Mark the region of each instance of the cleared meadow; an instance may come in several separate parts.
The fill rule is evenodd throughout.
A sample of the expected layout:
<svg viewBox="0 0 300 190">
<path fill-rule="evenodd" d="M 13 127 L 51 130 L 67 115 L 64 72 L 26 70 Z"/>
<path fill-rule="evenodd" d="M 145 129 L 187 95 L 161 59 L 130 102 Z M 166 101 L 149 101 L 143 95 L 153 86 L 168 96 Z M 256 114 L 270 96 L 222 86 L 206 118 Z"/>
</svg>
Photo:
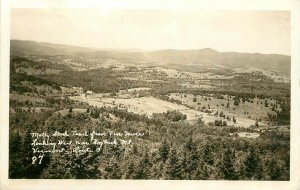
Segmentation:
<svg viewBox="0 0 300 190">
<path fill-rule="evenodd" d="M 255 120 L 244 118 L 237 117 L 236 123 L 217 116 L 217 117 L 200 111 L 186 107 L 186 106 L 162 100 L 152 97 L 146 97 L 125 99 L 121 98 L 111 98 L 101 97 L 95 98 L 95 96 L 88 96 L 83 95 L 77 96 L 70 97 L 71 99 L 87 103 L 92 106 L 103 107 L 103 106 L 110 107 L 117 107 L 120 109 L 125 109 L 130 112 L 138 114 L 144 114 L 151 118 L 153 113 L 161 113 L 173 110 L 181 111 L 180 112 L 187 115 L 187 120 L 192 121 L 198 120 L 200 117 L 206 123 L 213 122 L 216 120 L 221 120 L 226 121 L 228 125 L 238 126 L 243 127 L 248 127 L 255 124 Z"/>
</svg>

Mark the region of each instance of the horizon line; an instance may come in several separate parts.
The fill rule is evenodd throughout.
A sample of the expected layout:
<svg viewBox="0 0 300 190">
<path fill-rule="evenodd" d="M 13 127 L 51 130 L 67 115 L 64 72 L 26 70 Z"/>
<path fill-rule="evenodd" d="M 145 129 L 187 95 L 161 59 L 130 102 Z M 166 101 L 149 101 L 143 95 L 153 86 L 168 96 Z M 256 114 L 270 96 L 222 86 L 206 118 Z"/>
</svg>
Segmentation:
<svg viewBox="0 0 300 190">
<path fill-rule="evenodd" d="M 10 39 L 10 41 L 23 41 L 39 43 L 46 43 L 50 44 L 57 45 L 71 46 L 79 48 L 93 49 L 97 51 L 97 50 L 104 51 L 106 50 L 123 52 L 138 53 L 149 52 L 166 51 L 170 50 L 177 51 L 195 51 L 208 49 L 220 53 L 232 53 L 251 54 L 271 55 L 279 55 L 291 57 L 291 55 L 279 53 L 272 53 L 252 52 L 248 52 L 228 51 L 220 51 L 214 48 L 209 47 L 196 49 L 195 48 L 191 49 L 176 49 L 172 48 L 158 49 L 152 49 L 132 48 L 120 48 L 114 47 L 116 48 L 106 47 L 108 48 L 103 47 L 99 47 L 83 46 L 72 44 L 58 43 L 54 42 L 40 41 L 31 40 L 19 39 Z"/>
</svg>

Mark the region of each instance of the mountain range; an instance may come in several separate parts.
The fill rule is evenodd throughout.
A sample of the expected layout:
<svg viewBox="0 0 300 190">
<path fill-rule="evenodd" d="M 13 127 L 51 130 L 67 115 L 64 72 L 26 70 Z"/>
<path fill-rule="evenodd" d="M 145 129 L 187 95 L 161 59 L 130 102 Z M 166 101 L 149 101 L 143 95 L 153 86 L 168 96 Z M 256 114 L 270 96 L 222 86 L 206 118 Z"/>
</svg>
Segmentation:
<svg viewBox="0 0 300 190">
<path fill-rule="evenodd" d="M 83 47 L 42 42 L 15 40 L 10 40 L 10 51 L 11 55 L 16 55 L 20 56 L 29 55 L 49 55 L 47 56 L 63 55 L 78 56 L 91 59 L 111 59 L 135 63 L 145 63 L 178 65 L 185 66 L 183 65 L 200 66 L 214 66 L 218 65 L 233 68 L 255 68 L 278 72 L 281 73 L 290 75 L 291 61 L 291 57 L 286 55 L 272 54 L 249 53 L 229 52 L 220 52 L 209 48 L 193 50 L 178 50 L 172 49 L 153 51 L 142 51 L 111 49 L 100 49 Z"/>
</svg>

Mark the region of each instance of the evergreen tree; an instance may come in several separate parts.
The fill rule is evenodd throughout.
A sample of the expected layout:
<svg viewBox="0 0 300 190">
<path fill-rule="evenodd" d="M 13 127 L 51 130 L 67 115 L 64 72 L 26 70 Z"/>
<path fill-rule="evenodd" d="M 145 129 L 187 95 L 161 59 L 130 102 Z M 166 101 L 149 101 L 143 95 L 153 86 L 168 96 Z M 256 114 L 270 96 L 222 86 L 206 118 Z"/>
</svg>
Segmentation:
<svg viewBox="0 0 300 190">
<path fill-rule="evenodd" d="M 122 175 L 122 172 L 118 163 L 114 160 L 115 161 L 111 162 L 109 167 L 111 167 L 111 171 L 109 175 L 109 179 L 121 179 Z"/>
<path fill-rule="evenodd" d="M 257 170 L 259 169 L 259 157 L 254 148 L 251 148 L 250 152 L 246 158 L 244 162 L 245 166 L 245 177 L 248 179 L 257 179 L 257 175 L 262 175 L 258 173 L 262 171 Z"/>
<path fill-rule="evenodd" d="M 203 150 L 203 158 L 204 162 L 208 164 L 209 165 L 213 165 L 214 161 L 212 153 L 212 149 L 210 145 L 205 145 L 204 149 Z"/>
<path fill-rule="evenodd" d="M 62 155 L 52 155 L 51 160 L 48 167 L 41 173 L 41 178 L 44 179 L 44 178 L 51 179 L 62 179 L 75 178 L 75 176 L 72 176 L 71 171 L 70 161 L 70 157 L 68 157 L 64 154 L 60 154 Z"/>
<path fill-rule="evenodd" d="M 237 96 L 234 98 L 234 104 L 235 106 L 239 106 L 240 100 Z"/>
<path fill-rule="evenodd" d="M 236 180 L 237 178 L 237 176 L 234 167 L 234 154 L 228 147 L 225 152 L 224 151 L 223 156 L 221 164 L 220 170 L 224 179 L 231 180 Z"/>
<path fill-rule="evenodd" d="M 181 175 L 182 179 L 188 179 L 186 180 L 190 179 L 190 175 L 188 170 L 188 166 L 187 161 L 188 163 L 186 152 L 185 150 L 183 153 L 183 155 L 180 162 L 181 162 Z"/>
<path fill-rule="evenodd" d="M 151 164 L 148 153 L 146 150 L 142 158 L 139 162 L 136 168 L 135 172 L 133 176 L 134 179 L 148 179 L 150 171 L 151 165 Z"/>
<path fill-rule="evenodd" d="M 170 180 L 177 179 L 181 179 L 181 166 L 178 158 L 177 157 L 177 153 L 175 149 L 172 149 L 170 153 L 169 157 L 166 164 L 164 176 L 165 179 L 172 179 Z"/>
<path fill-rule="evenodd" d="M 10 139 L 9 140 L 9 177 L 12 178 L 22 178 L 22 170 L 24 170 L 22 163 L 22 156 L 20 153 L 22 146 L 22 140 L 21 136 L 17 133 L 16 135 L 11 135 Z"/>
<path fill-rule="evenodd" d="M 161 145 L 159 149 L 159 156 L 160 158 L 164 163 L 167 159 L 169 154 L 170 148 L 168 144 L 165 139 L 164 140 Z"/>
<path fill-rule="evenodd" d="M 230 103 L 228 101 L 226 107 L 227 108 L 231 107 L 230 106 Z"/>
<path fill-rule="evenodd" d="M 235 123 L 236 123 L 236 119 L 233 115 L 233 117 L 232 121 Z"/>
<path fill-rule="evenodd" d="M 280 180 L 281 174 L 280 168 L 279 167 L 275 159 L 273 158 L 268 165 L 268 172 L 271 178 L 271 180 Z"/>
<path fill-rule="evenodd" d="M 196 145 L 195 144 L 193 141 L 192 137 L 192 133 L 188 138 L 187 142 L 184 145 L 186 163 L 185 176 L 186 179 L 191 179 L 193 178 L 195 174 L 194 174 L 198 167 L 199 157 L 199 156 Z"/>
<path fill-rule="evenodd" d="M 245 173 L 245 166 L 243 162 L 240 162 L 242 163 L 238 163 L 240 164 L 238 168 L 238 178 L 241 179 L 245 179 L 246 178 Z"/>
<path fill-rule="evenodd" d="M 93 153 L 73 153 L 70 155 L 67 156 L 71 158 L 68 159 L 71 160 L 70 166 L 71 170 L 71 173 L 73 177 L 79 179 L 92 178 L 97 178 L 95 177 L 99 176 L 100 172 L 97 166 L 97 157 L 100 155 Z"/>
<path fill-rule="evenodd" d="M 131 179 L 132 178 L 132 174 L 134 173 L 135 166 L 133 162 L 131 161 L 130 161 L 127 168 L 126 173 L 125 179 L 126 178 L 127 179 Z"/>
<path fill-rule="evenodd" d="M 21 150 L 21 155 L 23 155 L 22 160 L 22 164 L 24 167 L 24 174 L 22 174 L 28 178 L 34 178 L 35 176 L 34 172 L 33 171 L 33 167 L 34 167 L 32 163 L 33 154 L 32 147 L 32 142 L 31 131 L 29 130 L 28 129 L 23 140 L 23 142 Z"/>
</svg>

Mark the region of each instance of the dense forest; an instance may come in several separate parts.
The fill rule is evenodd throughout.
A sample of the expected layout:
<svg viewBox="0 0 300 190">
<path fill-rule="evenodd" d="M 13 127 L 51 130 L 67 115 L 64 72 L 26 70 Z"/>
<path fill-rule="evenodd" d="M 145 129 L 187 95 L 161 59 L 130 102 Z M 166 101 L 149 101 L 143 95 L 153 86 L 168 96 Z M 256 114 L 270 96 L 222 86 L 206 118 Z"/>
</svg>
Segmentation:
<svg viewBox="0 0 300 190">
<path fill-rule="evenodd" d="M 261 180 L 289 180 L 289 135 L 279 131 L 266 131 L 257 139 L 245 139 L 235 136 L 228 136 L 229 133 L 245 131 L 251 132 L 251 129 L 215 126 L 206 126 L 200 121 L 194 125 L 190 125 L 185 121 L 185 117 L 175 112 L 171 112 L 149 118 L 117 109 L 88 107 L 86 113 L 74 113 L 69 110 L 68 114 L 63 116 L 50 111 L 46 111 L 33 114 L 21 111 L 10 115 L 10 178 L 89 178 L 112 179 L 194 179 Z M 112 130 L 121 132 L 125 130 L 132 132 L 137 132 L 146 134 L 140 139 L 136 139 L 130 146 L 114 145 L 103 146 L 100 152 L 94 153 L 85 153 L 45 154 L 42 164 L 32 164 L 32 156 L 39 156 L 32 153 L 32 139 L 31 132 L 58 131 L 62 132 L 66 130 L 92 131 L 94 130 L 106 132 Z M 117 122 L 111 120 L 112 115 L 118 118 Z"/>
</svg>

